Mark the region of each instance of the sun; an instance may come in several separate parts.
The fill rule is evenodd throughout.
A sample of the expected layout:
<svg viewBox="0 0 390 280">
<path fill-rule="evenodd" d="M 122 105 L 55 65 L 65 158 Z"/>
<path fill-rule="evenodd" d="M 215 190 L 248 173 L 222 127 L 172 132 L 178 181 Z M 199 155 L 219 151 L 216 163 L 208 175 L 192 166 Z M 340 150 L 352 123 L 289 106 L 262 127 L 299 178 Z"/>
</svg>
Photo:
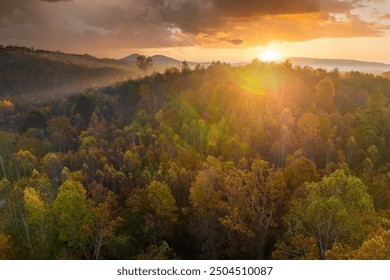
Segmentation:
<svg viewBox="0 0 390 280">
<path fill-rule="evenodd" d="M 280 58 L 280 56 L 278 52 L 274 50 L 266 48 L 258 57 L 260 57 L 258 58 L 265 62 L 274 62 L 279 60 Z"/>
</svg>

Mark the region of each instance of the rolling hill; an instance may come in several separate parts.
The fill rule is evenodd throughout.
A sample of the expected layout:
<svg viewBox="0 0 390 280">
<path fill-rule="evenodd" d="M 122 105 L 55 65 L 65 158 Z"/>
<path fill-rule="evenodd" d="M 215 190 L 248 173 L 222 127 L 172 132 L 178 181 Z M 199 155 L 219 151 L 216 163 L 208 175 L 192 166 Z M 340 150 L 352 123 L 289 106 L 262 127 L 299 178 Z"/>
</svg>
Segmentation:
<svg viewBox="0 0 390 280">
<path fill-rule="evenodd" d="M 364 72 L 376 74 L 382 74 L 383 72 L 390 71 L 390 64 L 354 60 L 340 59 L 321 59 L 317 58 L 295 57 L 291 57 L 287 59 L 289 59 L 293 65 L 298 65 L 303 66 L 307 65 L 316 68 L 323 68 L 328 70 L 332 70 L 337 67 L 341 72 L 355 71 Z"/>
<path fill-rule="evenodd" d="M 29 96 L 40 93 L 60 94 L 64 92 L 75 91 L 79 91 L 85 88 L 93 86 L 106 85 L 113 79 L 122 79 L 130 77 L 137 70 L 135 64 L 131 64 L 113 59 L 100 59 L 86 54 L 84 55 L 68 54 L 57 51 L 55 52 L 15 46 L 0 47 L 0 96 L 13 96 L 22 95 Z"/>
<path fill-rule="evenodd" d="M 181 65 L 182 61 L 177 60 L 173 58 L 162 55 L 154 55 L 150 57 L 152 58 L 154 63 L 157 64 L 168 64 L 173 66 L 174 65 Z M 141 54 L 139 54 L 135 53 L 120 59 L 120 61 L 131 62 L 136 62 L 137 57 Z"/>
</svg>

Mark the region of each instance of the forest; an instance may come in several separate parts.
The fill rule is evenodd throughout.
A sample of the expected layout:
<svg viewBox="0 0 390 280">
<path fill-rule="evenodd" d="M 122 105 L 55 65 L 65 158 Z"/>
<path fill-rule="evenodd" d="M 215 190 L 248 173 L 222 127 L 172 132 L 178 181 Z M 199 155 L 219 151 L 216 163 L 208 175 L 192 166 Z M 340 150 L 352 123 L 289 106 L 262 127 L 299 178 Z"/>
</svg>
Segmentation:
<svg viewBox="0 0 390 280">
<path fill-rule="evenodd" d="M 181 68 L 169 68 L 162 72 L 77 94 L 34 103 L 4 95 L 0 103 L 0 259 L 390 259 L 390 77 L 356 72 L 329 71 L 292 65 L 288 60 L 283 63 L 266 63 L 255 60 L 250 64 L 236 67 L 216 61 L 207 67 L 199 65 L 192 69 L 184 62 Z"/>
<path fill-rule="evenodd" d="M 10 45 L 6 46 L 0 45 L 0 96 L 4 97 L 17 95 L 27 97 L 35 93 L 34 99 L 38 98 L 43 99 L 45 94 L 49 96 L 53 94 L 57 96 L 63 92 L 76 93 L 82 89 L 100 85 L 105 85 L 112 81 L 121 80 L 131 77 L 137 77 L 137 69 L 134 65 L 119 60 L 111 59 L 99 59 L 87 54 L 81 55 L 69 54 L 58 51 L 51 51 Z"/>
</svg>

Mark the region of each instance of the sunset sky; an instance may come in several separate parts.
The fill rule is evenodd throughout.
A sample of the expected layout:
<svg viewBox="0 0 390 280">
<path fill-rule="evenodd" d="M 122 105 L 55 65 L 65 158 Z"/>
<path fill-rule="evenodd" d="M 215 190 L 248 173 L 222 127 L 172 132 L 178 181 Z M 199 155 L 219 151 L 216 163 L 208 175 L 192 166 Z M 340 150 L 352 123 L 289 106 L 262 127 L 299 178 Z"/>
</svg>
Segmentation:
<svg viewBox="0 0 390 280">
<path fill-rule="evenodd" d="M 256 0 L 126 0 L 0 0 L 0 44 L 9 44 L 75 53 L 87 53 L 100 57 L 120 58 L 135 52 L 149 55 L 156 54 L 164 54 L 178 59 L 192 61 L 205 61 L 218 60 L 230 62 L 249 61 L 263 53 L 266 49 L 278 52 L 282 57 L 297 56 L 325 58 L 343 58 L 390 63 L 390 0 Z"/>
</svg>

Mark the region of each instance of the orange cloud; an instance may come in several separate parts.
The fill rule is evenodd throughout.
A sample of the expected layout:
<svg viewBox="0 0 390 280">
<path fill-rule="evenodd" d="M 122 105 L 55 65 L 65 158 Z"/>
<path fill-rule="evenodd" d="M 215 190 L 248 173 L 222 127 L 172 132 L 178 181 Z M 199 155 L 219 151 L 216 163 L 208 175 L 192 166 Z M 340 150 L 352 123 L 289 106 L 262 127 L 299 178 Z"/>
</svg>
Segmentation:
<svg viewBox="0 0 390 280">
<path fill-rule="evenodd" d="M 335 38 L 344 37 L 374 37 L 384 35 L 384 31 L 383 26 L 377 24 L 365 22 L 356 17 L 351 16 L 345 20 L 339 21 L 326 15 L 318 13 L 312 13 L 308 14 L 296 14 L 269 16 L 247 19 L 233 20 L 235 19 L 228 19 L 225 25 L 217 28 L 209 28 L 197 35 L 198 42 L 205 46 L 211 45 L 214 46 L 228 46 L 229 42 L 228 38 L 240 39 L 242 43 L 238 46 L 243 47 L 253 46 L 267 43 L 271 41 L 302 41 L 326 37 L 331 37 Z"/>
</svg>

